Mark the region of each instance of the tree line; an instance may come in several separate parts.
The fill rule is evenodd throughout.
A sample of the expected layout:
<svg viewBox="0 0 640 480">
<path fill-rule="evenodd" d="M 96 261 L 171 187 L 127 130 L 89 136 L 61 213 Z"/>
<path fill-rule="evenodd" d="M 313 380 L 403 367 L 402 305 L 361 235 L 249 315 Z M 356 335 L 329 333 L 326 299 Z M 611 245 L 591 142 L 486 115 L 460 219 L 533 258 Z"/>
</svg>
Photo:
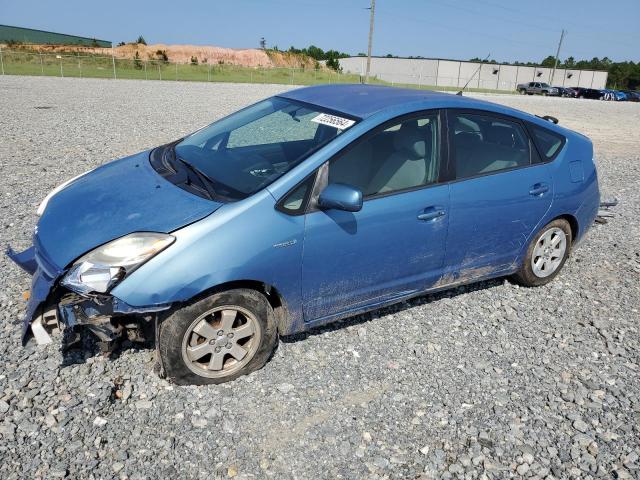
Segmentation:
<svg viewBox="0 0 640 480">
<path fill-rule="evenodd" d="M 349 57 L 352 55 L 334 50 L 329 50 L 325 51 L 321 48 L 314 45 L 309 45 L 311 46 L 299 49 L 293 46 L 284 52 L 309 56 L 318 62 L 325 61 L 326 66 L 336 71 L 342 71 L 339 63 L 339 59 Z M 280 51 L 276 45 L 271 49 L 275 51 Z"/>
</svg>

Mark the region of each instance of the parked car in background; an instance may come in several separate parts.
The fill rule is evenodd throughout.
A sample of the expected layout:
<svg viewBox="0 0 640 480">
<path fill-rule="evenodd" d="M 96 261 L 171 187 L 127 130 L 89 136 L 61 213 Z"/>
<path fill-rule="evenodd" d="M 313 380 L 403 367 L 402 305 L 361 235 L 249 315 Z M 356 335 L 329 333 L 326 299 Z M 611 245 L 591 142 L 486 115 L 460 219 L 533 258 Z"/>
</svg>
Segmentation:
<svg viewBox="0 0 640 480">
<path fill-rule="evenodd" d="M 521 94 L 526 94 L 533 95 L 537 94 L 545 96 L 555 96 L 559 95 L 559 90 L 555 87 L 553 87 L 546 83 L 538 82 L 530 82 L 523 84 L 517 84 L 516 90 Z"/>
<path fill-rule="evenodd" d="M 32 247 L 19 254 L 9 249 L 8 255 L 34 277 L 22 329 L 24 344 L 33 336 L 39 344 L 51 342 L 50 332 L 62 328 L 85 329 L 109 345 L 121 338 L 145 338 L 155 342 L 161 369 L 170 380 L 184 384 L 222 383 L 261 368 L 273 354 L 279 338 L 430 292 L 511 274 L 517 282 L 529 287 L 545 285 L 557 276 L 572 251 L 593 225 L 600 203 L 592 143 L 587 137 L 535 116 L 497 104 L 448 94 L 360 84 L 315 86 L 293 90 L 258 102 L 174 142 L 101 166 L 54 189 L 41 204 Z"/>
<path fill-rule="evenodd" d="M 600 90 L 589 88 L 579 87 L 573 88 L 576 92 L 576 97 L 584 99 L 595 99 L 600 100 L 604 98 L 604 93 Z"/>
<path fill-rule="evenodd" d="M 617 101 L 627 101 L 628 99 L 626 93 L 622 91 L 618 90 L 614 90 L 613 95 L 614 93 L 614 99 Z"/>
<path fill-rule="evenodd" d="M 640 92 L 629 90 L 623 90 L 627 97 L 627 101 L 634 102 L 640 102 Z"/>
<path fill-rule="evenodd" d="M 558 91 L 558 95 L 563 97 L 574 98 L 576 97 L 576 92 L 573 88 L 565 87 L 555 87 Z"/>
</svg>

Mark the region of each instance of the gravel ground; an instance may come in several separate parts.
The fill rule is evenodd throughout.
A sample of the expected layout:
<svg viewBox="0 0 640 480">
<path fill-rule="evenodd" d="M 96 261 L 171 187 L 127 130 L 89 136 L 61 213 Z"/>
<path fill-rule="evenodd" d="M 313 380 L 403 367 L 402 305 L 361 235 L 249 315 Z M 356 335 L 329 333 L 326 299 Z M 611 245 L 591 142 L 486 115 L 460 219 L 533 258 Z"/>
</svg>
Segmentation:
<svg viewBox="0 0 640 480">
<path fill-rule="evenodd" d="M 640 337 L 638 327 L 640 300 L 640 105 L 545 98 L 497 96 L 485 98 L 541 114 L 551 114 L 595 140 L 602 192 L 616 194 L 621 200 L 612 223 L 595 227 L 555 281 L 541 289 L 522 289 L 502 279 L 424 297 L 297 337 L 284 339 L 271 362 L 260 371 L 227 385 L 177 388 L 158 378 L 153 371 L 153 350 L 129 348 L 110 361 L 95 353 L 62 356 L 56 343 L 45 348 L 19 348 L 19 321 L 24 309 L 21 293 L 29 287 L 29 277 L 3 257 L 0 261 L 0 478 L 214 478 L 512 478 L 640 478 Z M 0 81 L 0 223 L 0 243 L 26 248 L 35 222 L 34 210 L 46 192 L 64 180 L 111 159 L 171 140 L 243 105 L 289 88 L 278 86 L 2 77 Z"/>
</svg>

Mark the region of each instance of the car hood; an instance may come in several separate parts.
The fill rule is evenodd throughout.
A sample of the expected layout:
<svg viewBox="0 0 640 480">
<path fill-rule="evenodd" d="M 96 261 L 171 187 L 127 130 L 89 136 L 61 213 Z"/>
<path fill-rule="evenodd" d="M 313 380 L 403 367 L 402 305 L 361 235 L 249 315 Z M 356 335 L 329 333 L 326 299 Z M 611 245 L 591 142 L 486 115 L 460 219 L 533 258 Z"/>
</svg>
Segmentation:
<svg viewBox="0 0 640 480">
<path fill-rule="evenodd" d="M 36 227 L 34 237 L 36 249 L 59 269 L 63 269 L 76 259 L 91 250 L 114 239 L 136 231 L 147 231 L 169 233 L 211 214 L 223 204 L 205 199 L 188 192 L 162 178 L 151 166 L 149 160 L 149 150 L 136 155 L 108 163 L 74 180 L 51 198 Z"/>
</svg>

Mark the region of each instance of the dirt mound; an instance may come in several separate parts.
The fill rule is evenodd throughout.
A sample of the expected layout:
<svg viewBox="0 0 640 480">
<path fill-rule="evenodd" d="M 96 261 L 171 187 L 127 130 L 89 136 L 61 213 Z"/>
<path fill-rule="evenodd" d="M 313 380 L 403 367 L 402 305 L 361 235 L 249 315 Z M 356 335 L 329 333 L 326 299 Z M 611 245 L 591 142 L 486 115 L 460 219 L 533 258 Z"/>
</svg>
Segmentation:
<svg viewBox="0 0 640 480">
<path fill-rule="evenodd" d="M 293 53 L 255 49 L 236 49 L 212 46 L 155 44 L 149 45 L 130 43 L 112 49 L 94 47 L 42 45 L 29 47 L 45 52 L 69 52 L 111 56 L 112 54 L 117 58 L 133 59 L 137 52 L 141 60 L 162 59 L 161 51 L 165 53 L 168 61 L 174 63 L 191 63 L 193 57 L 197 58 L 198 63 L 219 64 L 228 64 L 249 67 L 277 67 L 300 68 L 314 68 L 316 64 L 315 60 L 307 56 Z"/>
</svg>

